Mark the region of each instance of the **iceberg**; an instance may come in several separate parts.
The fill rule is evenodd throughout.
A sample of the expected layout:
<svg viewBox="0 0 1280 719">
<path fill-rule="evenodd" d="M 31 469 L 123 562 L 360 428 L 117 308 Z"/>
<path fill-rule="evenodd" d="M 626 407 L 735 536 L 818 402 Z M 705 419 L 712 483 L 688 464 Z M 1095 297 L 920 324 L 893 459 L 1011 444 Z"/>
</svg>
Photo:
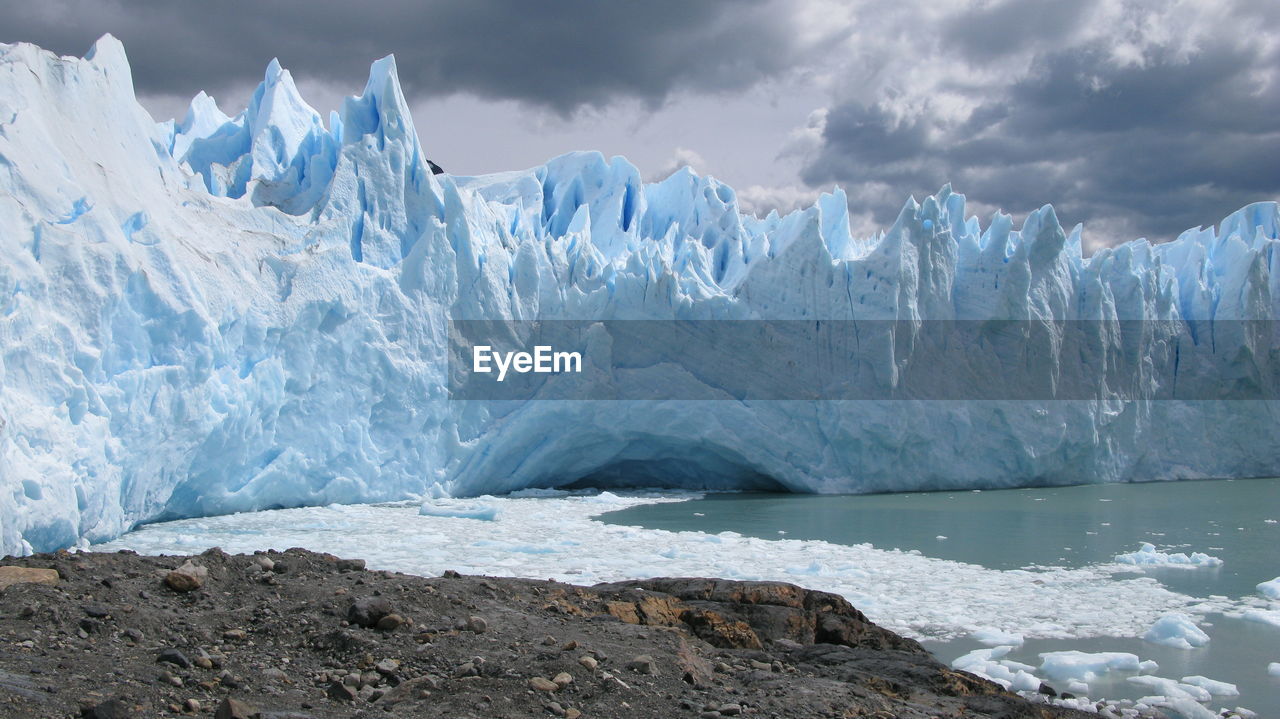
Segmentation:
<svg viewBox="0 0 1280 719">
<path fill-rule="evenodd" d="M 1182 649 L 1189 649 L 1203 647 L 1210 641 L 1210 637 L 1196 625 L 1195 621 L 1185 613 L 1173 612 L 1160 617 L 1143 636 L 1145 640 L 1155 643 Z"/>
<path fill-rule="evenodd" d="M 0 45 L 0 487 L 0 552 L 21 553 L 107 540 L 144 522 L 266 509 L 593 486 L 852 492 L 1280 475 L 1280 457 L 1256 446 L 1280 432 L 1275 321 L 1280 313 L 1280 212 L 1273 201 L 1248 205 L 1213 227 L 1190 229 L 1171 243 L 1128 242 L 1082 257 L 1080 226 L 1065 230 L 1048 204 L 1021 222 L 998 212 L 984 228 L 950 187 L 905 206 L 893 226 L 870 238 L 852 236 L 845 193 L 836 188 L 805 210 L 761 218 L 742 213 L 732 187 L 685 169 L 651 184 L 624 158 L 573 152 L 531 169 L 478 177 L 433 174 L 389 56 L 374 63 L 363 91 L 325 119 L 302 99 L 288 71 L 273 61 L 245 110 L 228 116 L 209 95 L 197 94 L 183 120 L 156 123 L 137 102 L 123 45 L 106 35 L 82 58 L 60 57 L 28 44 Z M 656 399 L 528 402 L 450 399 L 449 326 L 454 320 L 905 321 L 910 329 L 858 349 L 861 371 L 891 384 L 910 370 L 925 321 L 1013 320 L 1044 327 L 1015 353 L 973 345 L 982 372 L 1051 390 L 1065 373 L 1090 372 L 1105 380 L 1097 397 L 1059 401 Z M 1116 365 L 1172 367 L 1176 394 L 1193 387 L 1191 400 L 1148 400 L 1169 388 L 1139 371 L 1136 397 L 1107 386 Z M 1060 321 L 1093 322 L 1105 353 L 1063 357 Z M 645 386 L 719 388 L 669 362 L 634 370 Z M 818 347 L 814 354 L 839 357 L 841 347 Z"/>
<path fill-rule="evenodd" d="M 1256 586 L 1257 592 L 1270 599 L 1280 601 L 1280 576 L 1274 579 L 1260 583 Z"/>
<path fill-rule="evenodd" d="M 1142 568 L 1148 567 L 1165 568 L 1202 568 L 1219 567 L 1224 564 L 1223 559 L 1199 552 L 1193 552 L 1189 555 L 1181 552 L 1168 553 L 1158 550 L 1152 543 L 1142 542 L 1139 549 L 1133 552 L 1115 555 L 1113 560 L 1116 564 L 1129 565 Z"/>
</svg>

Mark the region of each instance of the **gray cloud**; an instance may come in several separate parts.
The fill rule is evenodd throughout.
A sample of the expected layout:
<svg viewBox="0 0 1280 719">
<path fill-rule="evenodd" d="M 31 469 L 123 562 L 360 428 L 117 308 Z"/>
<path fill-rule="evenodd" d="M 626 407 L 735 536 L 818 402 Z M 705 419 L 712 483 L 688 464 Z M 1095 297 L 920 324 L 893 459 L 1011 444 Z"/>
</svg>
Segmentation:
<svg viewBox="0 0 1280 719">
<path fill-rule="evenodd" d="M 998 207 L 1020 214 L 1051 201 L 1062 219 L 1167 240 L 1188 227 L 1210 224 L 1245 203 L 1280 198 L 1280 61 L 1273 44 L 1261 41 L 1260 5 L 1225 6 L 1225 14 L 1209 20 L 1165 16 L 1141 3 L 1114 0 L 1091 16 L 1073 2 L 1009 2 L 952 15 L 938 22 L 939 43 L 914 59 L 918 65 L 937 72 L 920 88 L 889 82 L 881 93 L 839 101 L 829 109 L 820 145 L 809 154 L 801 176 L 811 185 L 838 183 L 850 186 L 853 197 L 864 183 L 881 194 L 886 183 L 901 195 L 930 193 L 947 181 L 986 207 Z M 873 210 L 877 222 L 891 222 L 899 207 L 884 205 Z M 969 112 L 955 113 L 955 105 L 969 103 Z M 1132 237 L 1107 237 L 1106 244 Z"/>
<path fill-rule="evenodd" d="M 555 112 L 583 133 L 585 118 L 625 116 L 635 121 L 592 127 L 583 149 L 633 140 L 638 125 L 699 94 L 714 93 L 735 102 L 687 104 L 689 117 L 661 138 L 650 138 L 653 154 L 691 146 L 710 159 L 779 147 L 776 159 L 734 179 L 756 208 L 789 206 L 835 183 L 845 186 L 863 230 L 893 221 L 907 195 L 921 196 L 950 181 L 983 212 L 999 207 L 1018 215 L 1052 201 L 1062 219 L 1105 231 L 1107 244 L 1139 235 L 1166 240 L 1189 226 L 1208 224 L 1245 203 L 1280 197 L 1280 47 L 1266 31 L 1280 22 L 1280 4 L 1267 0 L 1203 3 L 1150 0 L 852 0 L 655 0 L 643 4 L 578 0 L 544 4 L 515 0 L 346 2 L 291 0 L 194 3 L 163 0 L 0 0 L 0 41 L 28 40 L 62 53 L 81 54 L 98 35 L 109 31 L 126 42 L 139 92 L 168 110 L 199 89 L 240 100 L 271 58 L 278 56 L 313 97 L 358 92 L 371 60 L 395 52 L 407 94 L 415 103 L 462 93 L 484 99 L 468 111 L 537 116 Z M 763 82 L 807 84 L 805 106 L 794 110 L 797 125 L 818 104 L 827 104 L 790 137 L 760 135 L 742 116 L 743 99 Z M 449 118 L 460 167 L 520 119 Z"/>
<path fill-rule="evenodd" d="M 675 90 L 718 91 L 740 89 L 791 67 L 796 54 L 787 18 L 763 2 L 653 0 L 643 3 L 619 3 L 590 0 L 538 3 L 515 0 L 471 0 L 467 2 L 403 0 L 372 3 L 289 0 L 194 3 L 159 0 L 49 0 L 36 3 L 8 0 L 1 4 L 6 18 L 0 41 L 30 41 L 64 54 L 81 54 L 101 33 L 110 32 L 126 43 L 139 93 L 188 96 L 201 89 L 218 92 L 241 87 L 276 57 L 298 77 L 316 78 L 359 91 L 371 60 L 395 52 L 405 90 L 417 98 L 463 91 L 490 98 L 520 100 L 566 115 L 581 106 L 628 98 L 658 104 Z"/>
</svg>

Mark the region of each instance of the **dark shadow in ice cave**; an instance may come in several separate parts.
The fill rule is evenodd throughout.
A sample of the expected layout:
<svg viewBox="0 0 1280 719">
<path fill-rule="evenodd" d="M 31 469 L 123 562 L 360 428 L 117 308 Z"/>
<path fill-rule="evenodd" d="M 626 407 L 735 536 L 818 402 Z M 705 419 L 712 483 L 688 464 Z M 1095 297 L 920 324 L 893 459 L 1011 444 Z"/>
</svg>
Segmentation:
<svg viewBox="0 0 1280 719">
<path fill-rule="evenodd" d="M 747 466 L 729 461 L 721 457 L 705 456 L 699 457 L 637 459 L 622 459 L 611 462 L 592 471 L 567 484 L 557 484 L 556 488 L 569 490 L 590 489 L 645 489 L 650 488 L 696 490 L 732 490 L 762 492 L 786 492 L 790 491 L 776 479 Z"/>
</svg>

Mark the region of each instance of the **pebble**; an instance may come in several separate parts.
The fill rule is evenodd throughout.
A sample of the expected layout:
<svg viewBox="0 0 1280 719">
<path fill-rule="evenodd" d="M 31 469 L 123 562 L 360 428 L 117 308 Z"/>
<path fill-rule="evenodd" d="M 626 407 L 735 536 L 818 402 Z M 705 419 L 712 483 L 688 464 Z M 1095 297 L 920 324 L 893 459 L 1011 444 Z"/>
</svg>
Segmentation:
<svg viewBox="0 0 1280 719">
<path fill-rule="evenodd" d="M 400 666 L 400 662 L 395 659 L 388 658 L 380 661 L 375 665 L 374 669 L 379 673 L 385 675 L 394 675 Z"/>
<path fill-rule="evenodd" d="M 552 680 L 557 687 L 562 689 L 566 686 L 573 683 L 574 680 L 572 675 L 567 672 L 560 672 Z"/>
<path fill-rule="evenodd" d="M 653 659 L 650 655 L 644 654 L 635 657 L 626 664 L 627 668 L 632 671 L 643 674 L 653 674 L 655 671 L 655 663 Z"/>
<path fill-rule="evenodd" d="M 743 710 L 741 704 L 731 703 L 720 705 L 717 711 L 723 716 L 737 716 L 741 714 Z"/>
<path fill-rule="evenodd" d="M 178 568 L 167 573 L 164 578 L 164 583 L 172 590 L 185 593 L 201 588 L 208 576 L 208 568 L 193 564 L 189 559 Z"/>
<path fill-rule="evenodd" d="M 566 713 L 564 708 L 557 702 L 551 702 L 545 705 L 546 710 L 557 716 L 563 717 Z"/>
<path fill-rule="evenodd" d="M 88 617 L 99 619 L 108 618 L 111 613 L 109 608 L 99 604 L 85 604 L 82 608 L 85 613 Z"/>
<path fill-rule="evenodd" d="M 470 616 L 466 622 L 465 628 L 470 631 L 476 634 L 482 634 L 487 630 L 488 626 L 486 620 L 478 616 Z"/>
<path fill-rule="evenodd" d="M 391 613 L 383 617 L 377 621 L 376 628 L 381 631 L 393 631 L 407 623 L 406 619 L 400 615 L 395 613 Z"/>
<path fill-rule="evenodd" d="M 194 698 L 188 698 L 184 703 L 183 710 L 189 713 L 199 713 L 202 707 L 199 701 Z"/>
<path fill-rule="evenodd" d="M 258 714 L 258 710 L 254 707 L 244 702 L 227 697 L 220 702 L 215 711 L 215 719 L 252 719 Z"/>
<path fill-rule="evenodd" d="M 597 669 L 598 663 L 596 659 L 590 656 L 583 656 L 578 659 L 578 663 L 589 670 L 593 672 Z"/>
<path fill-rule="evenodd" d="M 565 710 L 565 719 L 578 719 L 582 716 L 582 712 L 575 708 L 569 708 Z"/>
<path fill-rule="evenodd" d="M 264 555 L 256 555 L 253 562 L 263 571 L 272 571 L 275 566 L 275 562 L 270 558 Z"/>
<path fill-rule="evenodd" d="M 544 677 L 533 677 L 528 682 L 528 686 L 536 691 L 551 692 L 557 691 L 560 687 L 557 683 Z"/>
<path fill-rule="evenodd" d="M 244 641 L 247 637 L 247 632 L 242 629 L 232 629 L 223 632 L 223 639 L 231 641 Z"/>
</svg>

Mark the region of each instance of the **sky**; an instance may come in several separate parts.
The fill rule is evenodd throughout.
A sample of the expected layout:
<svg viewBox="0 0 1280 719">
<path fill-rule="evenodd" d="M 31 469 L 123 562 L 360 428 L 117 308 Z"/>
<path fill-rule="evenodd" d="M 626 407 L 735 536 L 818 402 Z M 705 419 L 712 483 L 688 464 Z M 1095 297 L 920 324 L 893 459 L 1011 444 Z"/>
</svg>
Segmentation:
<svg viewBox="0 0 1280 719">
<path fill-rule="evenodd" d="M 566 151 L 587 150 L 628 157 L 651 180 L 685 165 L 734 185 L 744 209 L 760 214 L 805 206 L 837 184 L 848 193 L 855 235 L 888 228 L 909 196 L 921 199 L 950 181 L 984 222 L 997 208 L 1020 217 L 1049 202 L 1065 225 L 1083 222 L 1087 250 L 1143 236 L 1161 242 L 1192 226 L 1208 226 L 1249 201 L 1280 200 L 1280 4 L 1272 0 L 698 0 L 526 2 L 522 0 L 389 0 L 373 3 L 320 0 L 177 2 L 170 0 L 0 0 L 0 42 L 30 41 L 62 54 L 80 55 L 106 31 L 125 42 L 140 99 L 158 121 L 183 114 L 191 96 L 204 89 L 231 115 L 243 108 L 272 57 L 289 69 L 307 100 L 323 114 L 362 89 L 372 60 L 393 53 L 427 155 L 451 173 L 467 175 L 532 167 Z"/>
</svg>

